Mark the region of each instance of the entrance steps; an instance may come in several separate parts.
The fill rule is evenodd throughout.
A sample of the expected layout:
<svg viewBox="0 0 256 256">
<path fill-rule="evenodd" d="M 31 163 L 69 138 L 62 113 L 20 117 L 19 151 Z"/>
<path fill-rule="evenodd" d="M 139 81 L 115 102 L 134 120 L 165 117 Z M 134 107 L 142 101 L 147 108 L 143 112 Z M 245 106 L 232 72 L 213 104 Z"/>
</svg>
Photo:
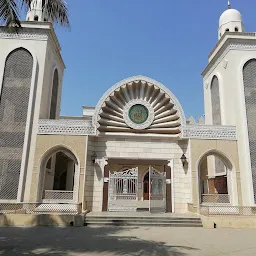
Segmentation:
<svg viewBox="0 0 256 256">
<path fill-rule="evenodd" d="M 203 227 L 202 222 L 200 218 L 193 215 L 180 215 L 164 213 L 160 214 L 140 213 L 127 213 L 123 214 L 119 213 L 113 213 L 107 212 L 105 213 L 88 213 L 85 217 L 85 226 L 144 226 L 151 226 L 174 227 Z"/>
</svg>

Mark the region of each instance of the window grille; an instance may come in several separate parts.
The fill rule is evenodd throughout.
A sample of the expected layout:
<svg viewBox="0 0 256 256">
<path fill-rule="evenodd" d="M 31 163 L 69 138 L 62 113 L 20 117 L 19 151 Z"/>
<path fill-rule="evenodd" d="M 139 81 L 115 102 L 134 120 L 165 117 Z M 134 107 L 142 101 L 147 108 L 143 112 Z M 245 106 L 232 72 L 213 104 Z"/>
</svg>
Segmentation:
<svg viewBox="0 0 256 256">
<path fill-rule="evenodd" d="M 212 124 L 215 125 L 221 125 L 221 117 L 220 104 L 219 87 L 219 81 L 217 77 L 215 75 L 212 81 L 211 88 L 211 95 L 212 113 Z"/>
<path fill-rule="evenodd" d="M 217 77 L 215 75 L 213 79 L 212 78 L 211 89 L 211 95 L 212 113 L 212 124 L 215 125 L 221 125 L 221 113 L 220 104 L 219 85 L 219 81 Z M 215 157 L 215 169 L 216 174 L 225 172 L 225 167 L 223 163 L 219 158 Z"/>
<path fill-rule="evenodd" d="M 30 53 L 26 49 L 19 48 L 10 53 L 6 60 L 1 94 L 0 97 L 0 200 L 15 200 L 17 196 L 23 149 L 28 108 L 32 73 L 33 63 L 33 59 Z"/>
<path fill-rule="evenodd" d="M 58 73 L 57 68 L 54 73 L 53 83 L 52 90 L 51 100 L 50 113 L 50 119 L 56 119 L 57 104 L 58 96 L 58 82 L 59 78 L 58 77 Z"/>
<path fill-rule="evenodd" d="M 255 127 L 256 121 L 256 59 L 255 59 L 248 61 L 245 65 L 243 71 L 244 88 L 245 96 L 245 100 L 247 119 L 248 129 L 249 143 L 251 160 L 252 176 L 253 180 L 254 198 L 255 203 L 256 201 L 256 131 Z"/>
</svg>

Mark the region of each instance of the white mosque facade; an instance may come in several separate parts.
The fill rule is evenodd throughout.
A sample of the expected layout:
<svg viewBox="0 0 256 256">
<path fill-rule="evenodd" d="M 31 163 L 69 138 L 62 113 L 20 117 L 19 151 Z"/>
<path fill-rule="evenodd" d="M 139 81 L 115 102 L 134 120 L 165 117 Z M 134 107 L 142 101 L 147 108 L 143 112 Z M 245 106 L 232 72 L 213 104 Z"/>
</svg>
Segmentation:
<svg viewBox="0 0 256 256">
<path fill-rule="evenodd" d="M 256 92 L 256 34 L 245 32 L 241 15 L 237 10 L 229 8 L 221 15 L 218 34 L 219 40 L 209 56 L 209 62 L 203 72 L 205 117 L 196 122 L 191 118 L 187 120 L 181 105 L 176 97 L 169 89 L 172 85 L 166 85 L 144 76 L 134 76 L 119 82 L 111 87 L 100 99 L 96 107 L 83 107 L 83 115 L 79 117 L 68 117 L 60 116 L 60 106 L 63 74 L 65 67 L 61 54 L 60 46 L 52 26 L 38 6 L 32 6 L 20 33 L 16 34 L 0 31 L 0 201 L 1 209 L 11 204 L 17 211 L 26 205 L 34 205 L 33 212 L 77 213 L 111 211 L 140 211 L 185 213 L 190 211 L 200 214 L 203 209 L 213 210 L 238 209 L 242 207 L 254 207 L 256 200 Z"/>
</svg>

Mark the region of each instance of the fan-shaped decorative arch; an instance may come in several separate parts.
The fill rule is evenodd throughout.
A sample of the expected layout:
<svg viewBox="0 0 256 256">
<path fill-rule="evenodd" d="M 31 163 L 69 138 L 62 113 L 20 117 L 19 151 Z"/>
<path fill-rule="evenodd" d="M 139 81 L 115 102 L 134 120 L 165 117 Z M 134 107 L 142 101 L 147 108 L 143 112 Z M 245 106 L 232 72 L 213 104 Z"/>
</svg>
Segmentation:
<svg viewBox="0 0 256 256">
<path fill-rule="evenodd" d="M 110 132 L 129 133 L 147 133 L 168 134 L 175 137 L 179 136 L 181 129 L 181 125 L 185 123 L 185 117 L 180 104 L 174 95 L 164 86 L 160 83 L 144 76 L 137 76 L 129 78 L 118 83 L 107 91 L 100 100 L 96 107 L 94 117 L 94 122 L 97 128 L 98 132 L 106 133 Z M 136 123 L 135 121 L 131 119 L 131 109 L 133 106 L 137 106 L 141 114 L 145 117 L 143 122 Z"/>
</svg>

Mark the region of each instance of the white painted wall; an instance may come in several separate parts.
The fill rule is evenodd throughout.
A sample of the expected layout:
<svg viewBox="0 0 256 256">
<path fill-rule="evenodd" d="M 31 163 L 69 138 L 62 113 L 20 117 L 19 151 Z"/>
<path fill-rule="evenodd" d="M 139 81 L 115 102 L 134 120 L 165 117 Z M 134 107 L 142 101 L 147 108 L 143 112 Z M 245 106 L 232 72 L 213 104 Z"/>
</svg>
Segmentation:
<svg viewBox="0 0 256 256">
<path fill-rule="evenodd" d="M 47 43 L 47 50 L 45 64 L 44 80 L 43 81 L 42 94 L 40 112 L 40 119 L 49 119 L 50 113 L 51 101 L 53 82 L 55 68 L 56 69 L 58 70 L 59 83 L 58 88 L 58 93 L 57 110 L 56 119 L 58 119 L 60 115 L 60 108 L 62 89 L 62 83 L 64 68 L 63 64 L 61 62 L 55 52 L 54 46 L 50 40 Z"/>
<path fill-rule="evenodd" d="M 248 48 L 249 47 L 244 48 L 242 43 L 240 43 L 240 48 L 231 50 L 220 60 L 216 68 L 215 67 L 209 75 L 204 77 L 204 94 L 205 110 L 206 124 L 212 124 L 211 95 L 210 87 L 213 76 L 216 75 L 219 80 L 220 102 L 221 106 L 222 124 L 225 125 L 235 125 L 237 128 L 238 148 L 241 177 L 242 193 L 243 205 L 247 206 L 249 205 L 253 205 L 253 193 L 249 145 L 248 138 L 247 123 L 244 93 L 243 78 L 243 67 L 246 62 L 252 58 L 256 58 L 256 38 L 250 39 L 250 44 L 255 45 L 254 47 Z M 249 42 L 244 41 L 244 46 Z M 211 56 L 212 59 L 215 56 Z M 227 64 L 225 69 L 225 63 Z"/>
</svg>

